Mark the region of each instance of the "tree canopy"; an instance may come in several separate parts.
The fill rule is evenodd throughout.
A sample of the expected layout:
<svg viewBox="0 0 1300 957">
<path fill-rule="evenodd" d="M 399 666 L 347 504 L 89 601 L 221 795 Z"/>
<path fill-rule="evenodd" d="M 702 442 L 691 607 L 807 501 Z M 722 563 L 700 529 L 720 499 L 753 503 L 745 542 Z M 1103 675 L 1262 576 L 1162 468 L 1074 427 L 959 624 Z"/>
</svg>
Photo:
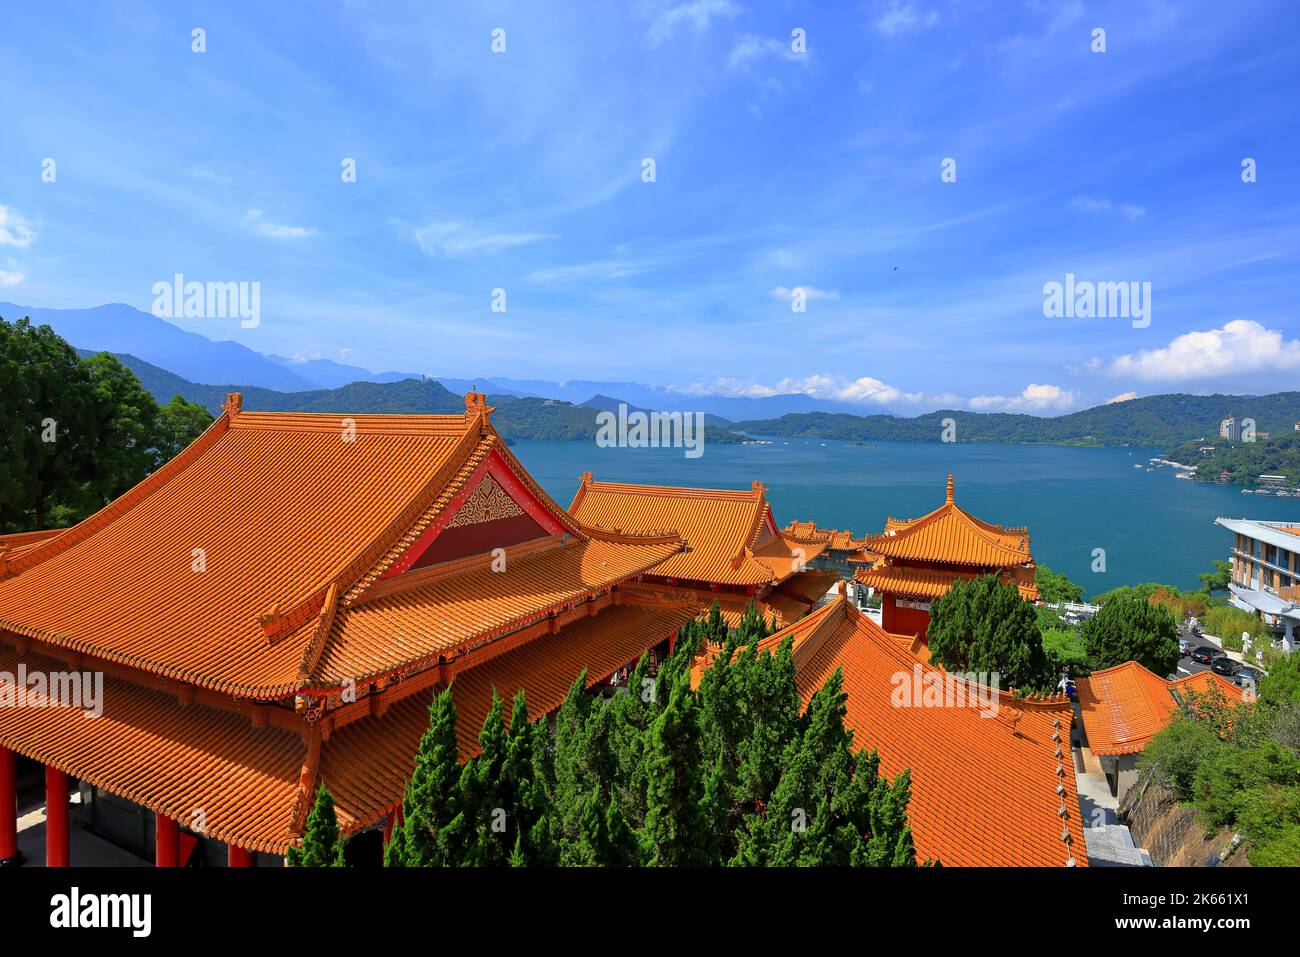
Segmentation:
<svg viewBox="0 0 1300 957">
<path fill-rule="evenodd" d="M 0 381 L 7 383 L 0 395 L 0 414 L 5 424 L 0 431 L 0 533 L 64 526 L 80 520 L 139 482 L 196 437 L 213 420 L 206 410 L 177 397 L 161 409 L 128 368 L 106 352 L 83 358 L 47 326 L 34 326 L 25 318 L 11 324 L 0 318 Z"/>
<path fill-rule="evenodd" d="M 729 633 L 716 603 L 703 621 L 691 621 L 678 632 L 673 652 L 652 676 L 649 655 L 641 659 L 627 684 L 610 695 L 588 692 L 586 673 L 577 676 L 555 718 L 554 735 L 545 719 L 530 722 L 522 692 L 516 696 L 507 724 L 500 699 L 494 699 L 479 738 L 479 752 L 457 768 L 453 690 L 437 695 L 403 803 L 404 818 L 386 852 L 390 866 L 467 865 L 657 866 L 778 865 L 911 866 L 916 860 L 907 813 L 911 777 L 882 778 L 876 754 L 855 750 L 845 722 L 845 695 L 837 672 L 803 709 L 788 640 L 774 652 L 758 653 L 757 643 L 773 631 L 751 605 L 737 630 Z M 692 662 L 701 650 L 715 656 L 695 689 L 691 681 Z"/>
</svg>

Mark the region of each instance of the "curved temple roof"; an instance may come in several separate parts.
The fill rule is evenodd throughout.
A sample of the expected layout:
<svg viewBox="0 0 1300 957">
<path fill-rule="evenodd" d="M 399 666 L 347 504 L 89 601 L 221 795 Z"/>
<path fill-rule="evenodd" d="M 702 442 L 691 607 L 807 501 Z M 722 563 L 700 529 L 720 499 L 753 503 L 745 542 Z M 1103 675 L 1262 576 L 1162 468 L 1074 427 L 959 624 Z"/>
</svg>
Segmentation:
<svg viewBox="0 0 1300 957">
<path fill-rule="evenodd" d="M 648 534 L 671 532 L 686 540 L 687 550 L 668 559 L 654 569 L 655 577 L 742 586 L 758 586 L 778 583 L 802 571 L 802 565 L 823 552 L 825 543 L 796 541 L 777 530 L 762 482 L 755 482 L 749 491 L 689 488 L 598 482 L 585 472 L 569 510 L 581 524 L 613 532 Z"/>
<path fill-rule="evenodd" d="M 863 543 L 866 550 L 891 558 L 990 567 L 1022 565 L 1032 561 L 1028 532 L 1023 528 L 1006 528 L 981 521 L 955 505 L 953 477 L 949 474 L 946 503 L 923 517 L 904 521 L 888 519 L 884 534 L 866 536 Z"/>
<path fill-rule="evenodd" d="M 1231 702 L 1241 701 L 1243 690 L 1213 671 L 1204 671 L 1173 680 L 1163 678 L 1133 660 L 1114 667 L 1094 672 L 1076 682 L 1080 712 L 1091 752 L 1100 755 L 1117 755 L 1141 752 L 1154 736 L 1168 724 L 1179 709 L 1182 696 L 1189 690 L 1201 694 L 1211 693 L 1214 688 Z"/>
</svg>

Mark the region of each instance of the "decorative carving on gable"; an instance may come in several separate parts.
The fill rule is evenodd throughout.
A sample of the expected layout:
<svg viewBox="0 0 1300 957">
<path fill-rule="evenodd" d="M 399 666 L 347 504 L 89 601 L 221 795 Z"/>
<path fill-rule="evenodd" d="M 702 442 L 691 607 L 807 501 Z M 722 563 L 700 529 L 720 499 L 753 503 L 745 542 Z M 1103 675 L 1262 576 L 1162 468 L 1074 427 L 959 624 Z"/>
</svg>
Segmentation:
<svg viewBox="0 0 1300 957">
<path fill-rule="evenodd" d="M 463 527 L 523 515 L 526 511 L 489 475 L 484 477 L 449 524 L 449 528 Z"/>
</svg>

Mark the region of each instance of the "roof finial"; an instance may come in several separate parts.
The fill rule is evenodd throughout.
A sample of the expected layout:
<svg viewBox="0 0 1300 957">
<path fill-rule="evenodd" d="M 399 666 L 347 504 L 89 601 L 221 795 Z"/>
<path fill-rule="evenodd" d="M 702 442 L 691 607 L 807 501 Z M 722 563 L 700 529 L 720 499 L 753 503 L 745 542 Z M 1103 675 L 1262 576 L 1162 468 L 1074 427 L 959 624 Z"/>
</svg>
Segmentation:
<svg viewBox="0 0 1300 957">
<path fill-rule="evenodd" d="M 593 471 L 584 471 L 580 477 L 580 483 L 584 485 L 590 484 L 593 480 Z"/>
<path fill-rule="evenodd" d="M 946 493 L 946 504 L 954 504 L 954 482 L 953 473 L 948 474 Z"/>
<path fill-rule="evenodd" d="M 227 394 L 226 402 L 222 407 L 232 418 L 238 415 L 242 410 L 242 394 L 239 392 L 231 392 Z"/>
</svg>

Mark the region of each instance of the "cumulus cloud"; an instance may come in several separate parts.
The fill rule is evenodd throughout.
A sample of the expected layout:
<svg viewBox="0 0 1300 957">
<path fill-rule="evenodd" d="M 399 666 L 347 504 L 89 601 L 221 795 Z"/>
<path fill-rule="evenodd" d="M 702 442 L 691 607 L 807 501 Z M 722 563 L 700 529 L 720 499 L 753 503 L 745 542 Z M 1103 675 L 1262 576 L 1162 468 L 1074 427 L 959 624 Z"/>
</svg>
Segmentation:
<svg viewBox="0 0 1300 957">
<path fill-rule="evenodd" d="M 909 393 L 874 378 L 865 376 L 854 379 L 820 374 L 800 378 L 786 377 L 772 384 L 759 383 L 751 380 L 723 377 L 697 382 L 687 386 L 676 387 L 675 391 L 696 395 L 717 395 L 731 397 L 762 398 L 777 395 L 803 394 L 819 399 L 868 404 L 916 403 L 926 399 L 922 393 Z"/>
<path fill-rule="evenodd" d="M 1146 214 L 1146 207 L 1128 204 L 1117 204 L 1106 198 L 1095 198 L 1081 195 L 1074 198 L 1071 202 L 1071 207 L 1090 213 L 1113 213 L 1121 215 L 1134 222 Z"/>
<path fill-rule="evenodd" d="M 648 37 L 652 44 L 659 44 L 669 38 L 679 26 L 687 26 L 697 34 L 703 33 L 708 27 L 710 21 L 716 17 L 734 17 L 742 9 L 732 0 L 692 0 L 692 1 L 664 7 L 657 14 L 648 32 Z"/>
<path fill-rule="evenodd" d="M 974 396 L 969 401 L 969 407 L 976 411 L 998 410 L 1015 411 L 1055 411 L 1067 409 L 1078 401 L 1077 393 L 1073 390 L 1067 390 L 1055 385 L 1031 383 L 1017 396 L 989 395 Z"/>
<path fill-rule="evenodd" d="M 4 205 L 0 205 L 0 245 L 7 245 L 22 248 L 29 246 L 37 238 L 28 221 L 15 210 Z"/>
<path fill-rule="evenodd" d="M 245 213 L 245 221 L 255 232 L 265 237 L 279 239 L 287 239 L 302 238 L 314 234 L 316 230 L 306 227 L 277 224 L 266 221 L 262 210 L 254 208 Z"/>
<path fill-rule="evenodd" d="M 1300 340 L 1286 340 L 1281 330 L 1271 330 L 1252 320 L 1231 320 L 1219 329 L 1189 332 L 1174 338 L 1166 347 L 1118 356 L 1109 364 L 1108 371 L 1113 374 L 1129 376 L 1148 381 L 1156 380 L 1173 381 L 1207 379 L 1261 371 L 1287 371 L 1300 369 Z"/>
<path fill-rule="evenodd" d="M 1129 401 L 1137 398 L 1137 393 L 1134 391 L 1126 391 L 1107 399 L 1105 404 L 1115 404 Z"/>
<path fill-rule="evenodd" d="M 26 274 L 22 272 L 18 264 L 11 258 L 7 258 L 5 268 L 0 269 L 0 288 L 15 286 L 24 281 Z"/>
<path fill-rule="evenodd" d="M 924 11 L 918 10 L 915 4 L 898 0 L 891 0 L 885 4 L 878 4 L 874 25 L 879 32 L 890 37 L 908 33 L 920 32 L 931 28 L 938 23 L 939 15 L 935 10 Z"/>
</svg>

